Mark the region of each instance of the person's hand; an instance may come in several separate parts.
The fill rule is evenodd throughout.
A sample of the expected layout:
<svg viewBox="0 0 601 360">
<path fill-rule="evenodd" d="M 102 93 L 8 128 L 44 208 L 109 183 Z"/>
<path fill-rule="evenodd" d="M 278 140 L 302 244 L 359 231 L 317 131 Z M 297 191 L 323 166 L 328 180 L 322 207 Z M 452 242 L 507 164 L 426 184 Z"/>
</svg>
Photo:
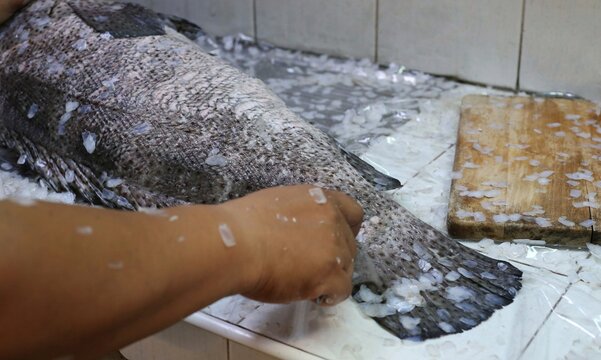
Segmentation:
<svg viewBox="0 0 601 360">
<path fill-rule="evenodd" d="M 16 11 L 29 2 L 31 0 L 0 0 L 0 24 L 1 24 L 11 17 L 14 13 Z"/>
<path fill-rule="evenodd" d="M 240 199 L 227 202 L 219 206 L 224 210 L 237 244 L 252 254 L 251 259 L 255 259 L 249 269 L 256 274 L 250 278 L 255 280 L 242 295 L 260 301 L 282 303 L 306 299 L 315 300 L 324 305 L 335 305 L 350 295 L 352 287 L 351 282 L 356 246 L 355 237 L 361 226 L 363 215 L 362 209 L 351 197 L 339 192 L 324 190 L 308 185 L 298 186 L 278 187 L 256 192 Z"/>
</svg>

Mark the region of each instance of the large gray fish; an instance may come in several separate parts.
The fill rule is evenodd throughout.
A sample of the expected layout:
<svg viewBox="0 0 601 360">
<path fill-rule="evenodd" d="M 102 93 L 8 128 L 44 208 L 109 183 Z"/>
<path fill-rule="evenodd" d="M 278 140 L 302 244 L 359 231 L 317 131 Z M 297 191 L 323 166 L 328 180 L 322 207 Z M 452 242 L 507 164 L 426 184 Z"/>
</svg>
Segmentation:
<svg viewBox="0 0 601 360">
<path fill-rule="evenodd" d="M 74 191 L 85 201 L 115 208 L 132 209 L 150 206 L 161 207 L 184 203 L 217 203 L 268 187 L 287 184 L 311 183 L 345 192 L 356 198 L 365 209 L 366 216 L 359 239 L 359 254 L 356 264 L 354 299 L 386 329 L 401 338 L 426 339 L 470 329 L 490 317 L 493 312 L 512 301 L 521 285 L 521 272 L 508 263 L 488 258 L 451 240 L 418 219 L 378 189 L 394 187 L 397 182 L 378 173 L 357 158 L 345 153 L 326 135 L 303 121 L 262 83 L 203 51 L 194 43 L 179 33 L 160 16 L 137 5 L 96 3 L 91 1 L 39 0 L 29 5 L 3 27 L 0 37 L 0 145 L 19 154 L 19 162 L 45 179 L 54 189 Z"/>
</svg>

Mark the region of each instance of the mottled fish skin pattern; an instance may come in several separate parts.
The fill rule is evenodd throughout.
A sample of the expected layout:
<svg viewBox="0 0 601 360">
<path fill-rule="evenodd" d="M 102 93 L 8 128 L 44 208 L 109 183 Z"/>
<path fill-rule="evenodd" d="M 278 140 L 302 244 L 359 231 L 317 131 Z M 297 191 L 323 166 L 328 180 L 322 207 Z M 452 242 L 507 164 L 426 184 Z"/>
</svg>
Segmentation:
<svg viewBox="0 0 601 360">
<path fill-rule="evenodd" d="M 358 238 L 360 254 L 357 259 L 355 285 L 365 284 L 377 294 L 403 281 L 421 284 L 414 306 L 391 315 L 375 318 L 384 328 L 401 338 L 426 339 L 467 330 L 489 318 L 494 311 L 512 302 L 521 285 L 521 272 L 508 263 L 486 257 L 457 243 L 416 218 L 361 176 L 330 138 L 298 117 L 262 83 L 203 51 L 192 42 L 170 28 L 156 32 L 155 13 L 141 12 L 140 7 L 80 1 L 40 0 L 32 3 L 2 28 L 0 39 L 0 109 L 0 145 L 16 151 L 27 165 L 56 189 L 73 191 L 86 201 L 114 208 L 134 209 L 149 206 L 170 206 L 183 203 L 217 203 L 261 189 L 278 185 L 309 183 L 346 192 L 358 200 L 365 210 L 366 218 Z M 111 14 L 119 14 L 119 22 L 140 23 L 143 31 L 120 29 L 111 36 Z M 96 136 L 91 153 L 84 145 L 85 134 Z M 120 178 L 121 184 L 108 187 L 106 180 Z M 142 13 L 124 20 L 123 13 Z M 103 34 L 96 30 L 105 21 Z M 461 296 L 453 296 L 455 289 Z"/>
</svg>

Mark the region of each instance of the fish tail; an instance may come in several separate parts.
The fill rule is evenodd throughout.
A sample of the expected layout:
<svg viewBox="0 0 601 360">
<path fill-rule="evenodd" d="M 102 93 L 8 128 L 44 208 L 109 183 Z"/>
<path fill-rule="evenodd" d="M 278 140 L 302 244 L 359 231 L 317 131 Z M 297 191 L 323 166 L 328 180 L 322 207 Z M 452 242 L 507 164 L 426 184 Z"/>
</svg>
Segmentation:
<svg viewBox="0 0 601 360">
<path fill-rule="evenodd" d="M 380 242 L 367 242 L 363 258 L 356 260 L 361 269 L 368 269 L 365 273 L 356 277 L 354 297 L 365 314 L 372 317 L 383 327 L 400 338 L 422 340 L 465 331 L 474 327 L 486 320 L 497 310 L 511 303 L 521 287 L 522 272 L 508 262 L 492 259 L 462 245 L 415 218 L 405 225 L 397 221 L 399 211 L 404 212 L 402 217 L 413 216 L 397 205 L 395 214 L 382 216 L 377 226 L 368 223 L 365 233 L 375 233 L 385 238 L 397 236 L 396 241 Z"/>
</svg>

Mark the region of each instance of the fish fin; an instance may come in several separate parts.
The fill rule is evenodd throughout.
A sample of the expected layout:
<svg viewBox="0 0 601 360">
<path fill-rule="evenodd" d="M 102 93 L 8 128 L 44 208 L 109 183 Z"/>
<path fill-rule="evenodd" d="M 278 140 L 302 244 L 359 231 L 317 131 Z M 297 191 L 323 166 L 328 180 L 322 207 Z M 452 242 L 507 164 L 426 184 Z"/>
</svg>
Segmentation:
<svg viewBox="0 0 601 360">
<path fill-rule="evenodd" d="M 97 175 L 89 168 L 71 159 L 65 159 L 57 154 L 48 152 L 44 147 L 35 144 L 28 139 L 4 128 L 0 133 L 0 145 L 13 151 L 23 158 L 24 163 L 20 164 L 29 170 L 28 175 L 34 174 L 40 177 L 55 191 L 68 191 L 76 193 L 82 201 L 115 209 L 134 210 L 143 207 L 167 207 L 184 204 L 184 201 L 151 192 L 137 185 L 128 183 L 125 179 L 121 184 L 112 187 L 108 187 L 105 180 L 109 178 L 106 174 Z"/>
<path fill-rule="evenodd" d="M 377 170 L 371 165 L 356 155 L 346 150 L 337 142 L 338 147 L 348 163 L 352 165 L 359 172 L 363 178 L 371 183 L 376 189 L 381 191 L 397 189 L 402 187 L 400 181 L 396 179 L 384 174 Z"/>
<path fill-rule="evenodd" d="M 185 19 L 176 16 L 159 13 L 159 15 L 165 24 L 167 26 L 173 29 L 179 33 L 185 36 L 191 40 L 196 40 L 199 33 L 204 32 L 201 27 Z"/>
<path fill-rule="evenodd" d="M 363 249 L 372 264 L 371 271 L 372 275 L 357 276 L 355 282 L 354 297 L 380 325 L 393 334 L 403 339 L 423 340 L 465 331 L 474 327 L 486 320 L 497 310 L 511 303 L 521 287 L 522 272 L 506 261 L 495 260 L 466 247 L 436 231 L 424 223 L 418 225 L 394 223 L 384 220 L 377 226 L 380 232 L 392 231 L 401 234 L 400 225 L 406 230 L 406 237 L 393 244 L 380 243 L 377 247 L 370 247 Z M 367 286 L 377 297 L 364 298 L 361 294 L 361 285 Z"/>
<path fill-rule="evenodd" d="M 108 33 L 115 38 L 128 38 L 149 36 L 162 35 L 166 34 L 160 16 L 155 12 L 137 4 L 125 3 L 81 2 L 72 1 L 67 3 L 79 17 L 89 26 L 99 33 Z"/>
</svg>

